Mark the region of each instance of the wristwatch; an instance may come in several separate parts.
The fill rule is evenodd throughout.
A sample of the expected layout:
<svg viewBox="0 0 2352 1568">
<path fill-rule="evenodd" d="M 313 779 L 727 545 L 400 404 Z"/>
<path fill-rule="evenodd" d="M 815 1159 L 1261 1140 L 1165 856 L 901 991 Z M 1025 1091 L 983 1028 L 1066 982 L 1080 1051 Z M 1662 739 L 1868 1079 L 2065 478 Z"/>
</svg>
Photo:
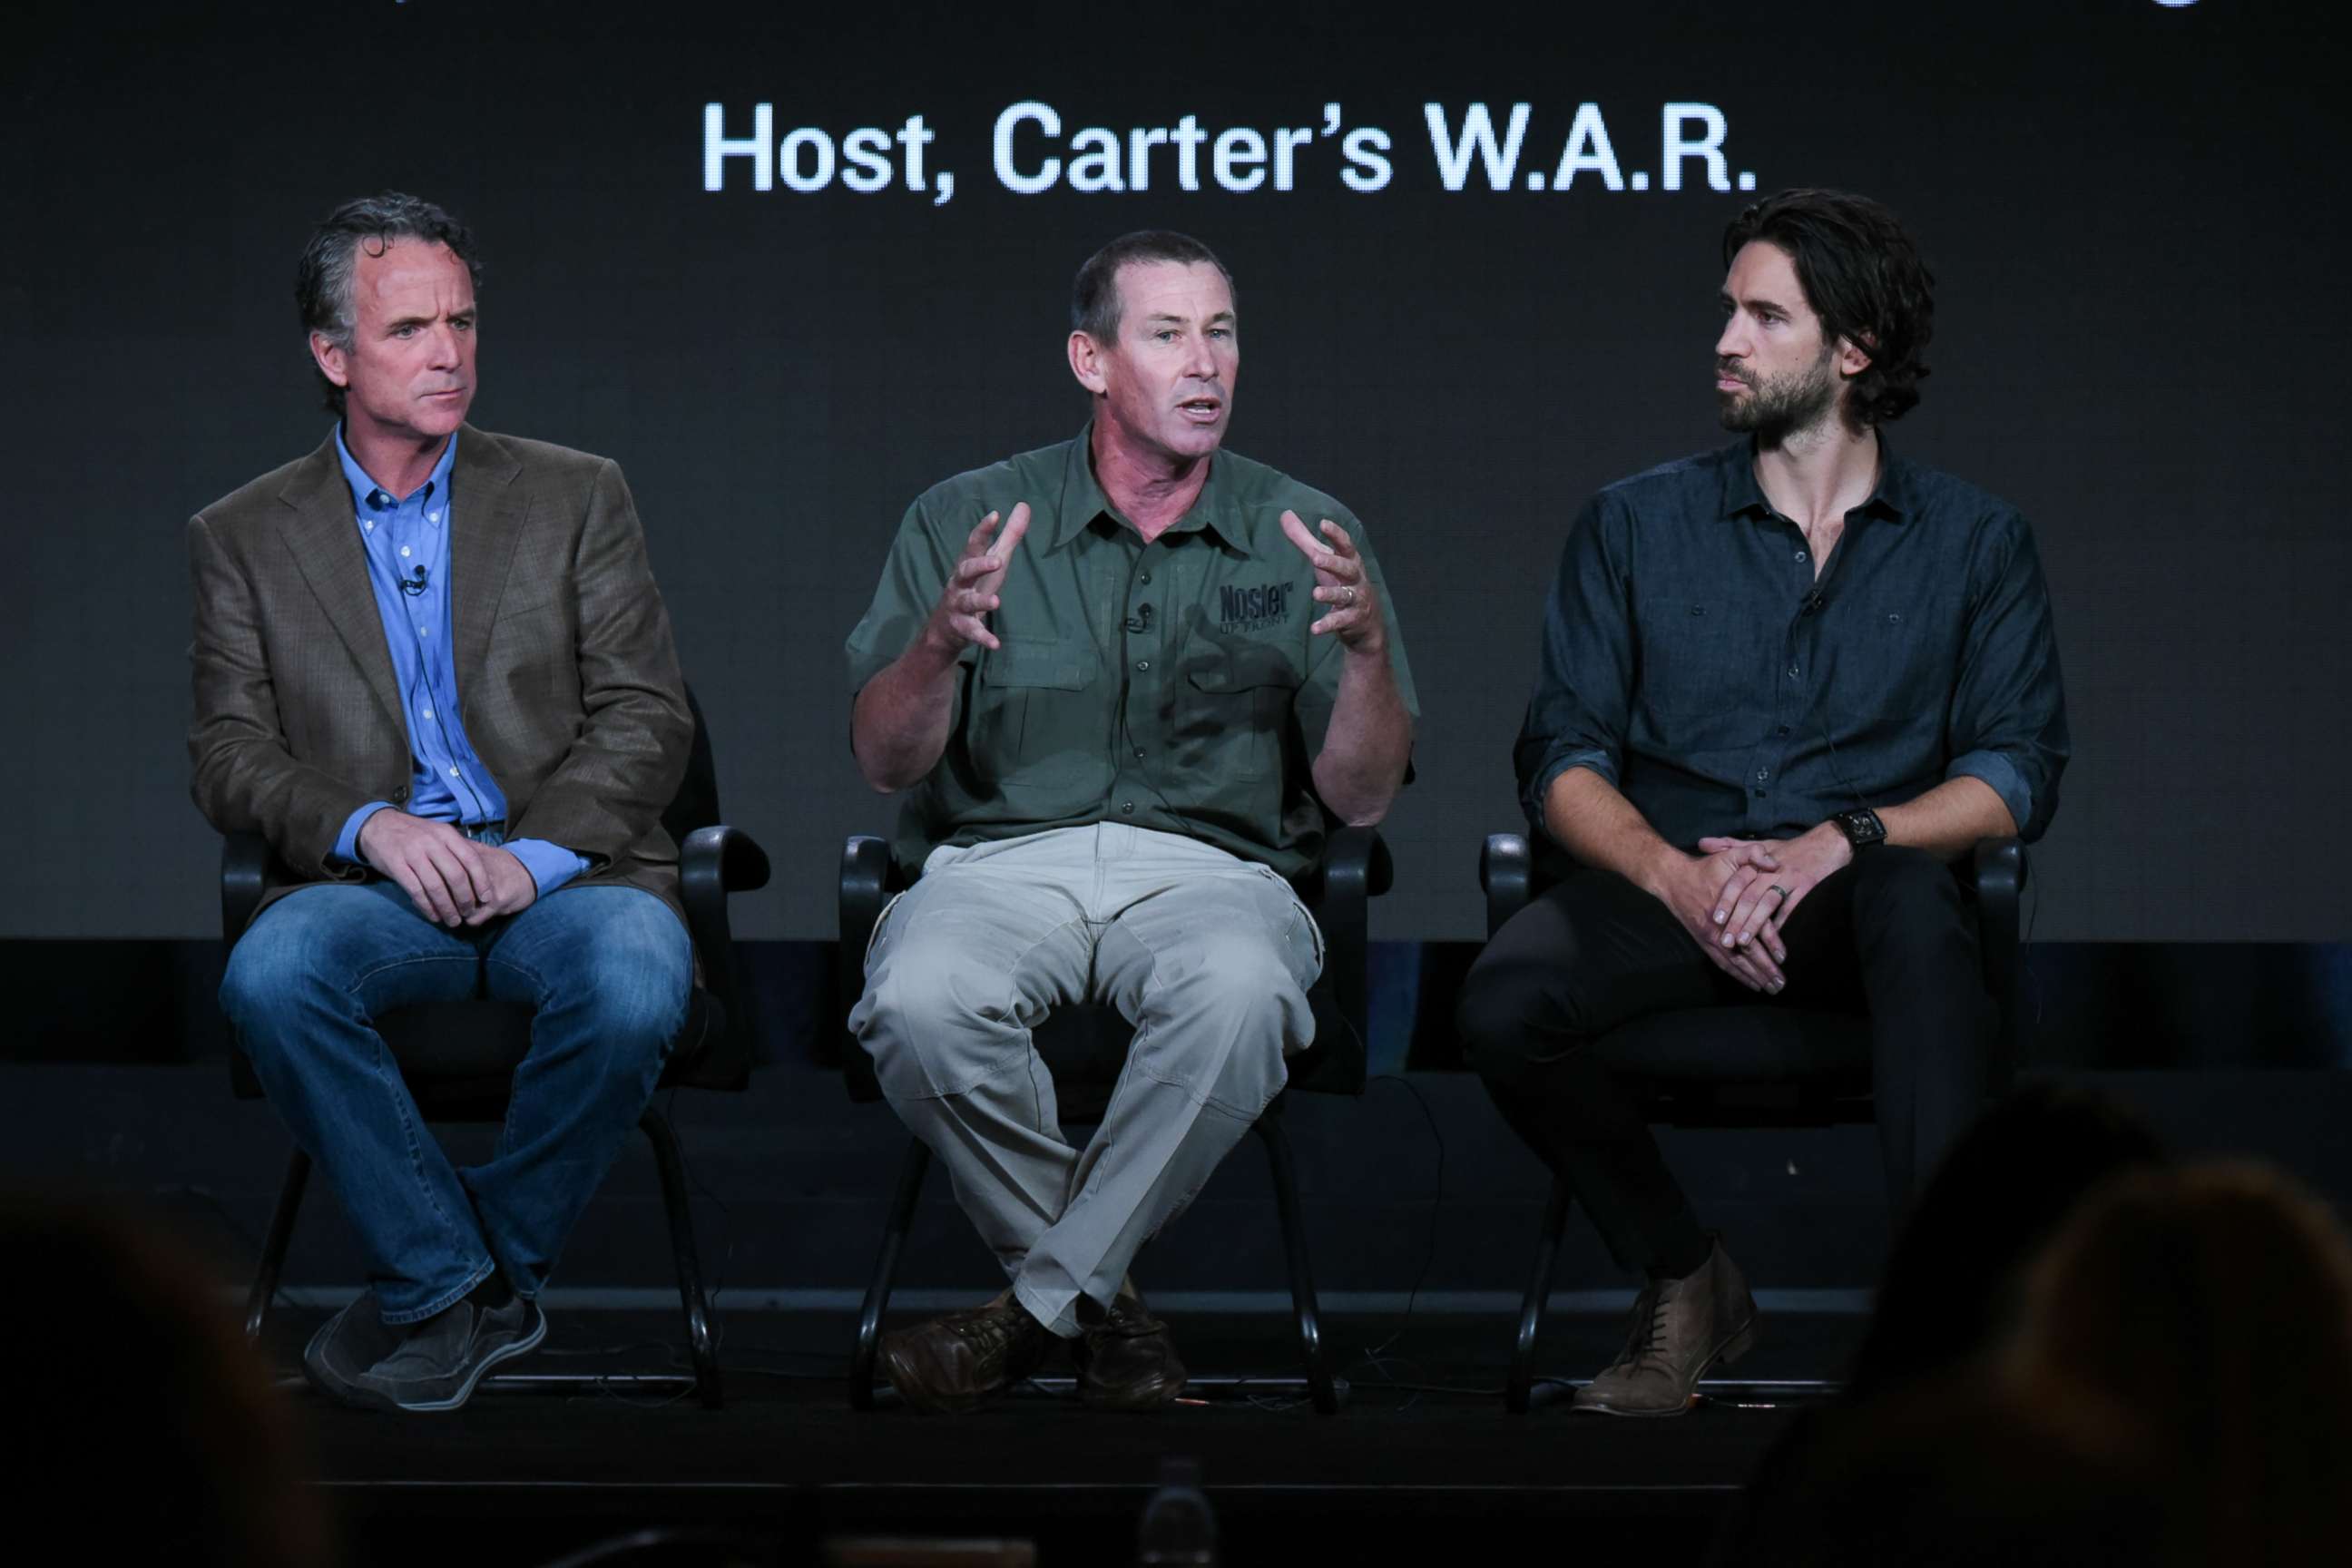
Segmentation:
<svg viewBox="0 0 2352 1568">
<path fill-rule="evenodd" d="M 1882 821 L 1872 809 L 1862 807 L 1832 814 L 1830 819 L 1846 837 L 1851 847 L 1857 852 L 1868 847 L 1883 844 L 1885 840 L 1886 831 Z"/>
</svg>

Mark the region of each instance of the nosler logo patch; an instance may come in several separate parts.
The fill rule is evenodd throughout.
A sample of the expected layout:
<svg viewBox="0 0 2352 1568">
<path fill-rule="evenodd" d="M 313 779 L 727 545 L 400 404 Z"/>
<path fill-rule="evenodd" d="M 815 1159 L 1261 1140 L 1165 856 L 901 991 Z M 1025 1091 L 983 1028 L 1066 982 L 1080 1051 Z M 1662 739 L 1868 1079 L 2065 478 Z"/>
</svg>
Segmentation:
<svg viewBox="0 0 2352 1568">
<path fill-rule="evenodd" d="M 1228 632 L 1262 630 L 1287 620 L 1290 615 L 1297 584 L 1289 582 L 1274 582 L 1253 587 L 1228 585 L 1220 587 L 1221 626 Z"/>
</svg>

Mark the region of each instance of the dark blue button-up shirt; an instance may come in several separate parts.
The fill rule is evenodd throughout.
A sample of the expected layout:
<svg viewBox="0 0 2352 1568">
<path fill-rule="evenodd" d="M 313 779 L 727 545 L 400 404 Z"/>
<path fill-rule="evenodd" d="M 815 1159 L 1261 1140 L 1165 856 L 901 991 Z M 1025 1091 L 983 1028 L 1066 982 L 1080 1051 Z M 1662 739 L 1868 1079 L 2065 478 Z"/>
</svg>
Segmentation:
<svg viewBox="0 0 2352 1568">
<path fill-rule="evenodd" d="M 459 713 L 450 611 L 449 541 L 454 509 L 449 482 L 457 441 L 453 436 L 427 480 L 407 498 L 394 498 L 381 489 L 352 457 L 338 426 L 335 440 L 370 568 L 370 580 L 404 705 L 415 770 L 408 809 L 415 816 L 467 826 L 503 822 L 507 801 L 466 735 Z M 568 848 L 526 837 L 504 841 L 545 894 L 586 868 L 585 859 Z M 356 861 L 358 832 L 367 818 L 391 803 L 372 801 L 348 818 L 334 847 L 338 857 Z"/>
<path fill-rule="evenodd" d="M 1963 481 L 1896 458 L 1882 438 L 1882 474 L 1874 494 L 1851 512 L 1818 580 L 1802 530 L 1773 510 L 1755 479 L 1750 442 L 1664 466 L 1602 489 L 1574 522 L 1546 615 L 1538 679 L 1514 754 L 1525 809 L 1538 833 L 1549 785 L 1567 769 L 1585 766 L 1613 784 L 1667 841 L 1688 849 L 1706 835 L 1783 836 L 1806 830 L 1839 810 L 1905 803 L 1949 777 L 1976 776 L 1999 794 L 2025 839 L 2039 837 L 2053 816 L 2070 745 L 2048 596 L 2029 528 L 2017 510 Z"/>
</svg>

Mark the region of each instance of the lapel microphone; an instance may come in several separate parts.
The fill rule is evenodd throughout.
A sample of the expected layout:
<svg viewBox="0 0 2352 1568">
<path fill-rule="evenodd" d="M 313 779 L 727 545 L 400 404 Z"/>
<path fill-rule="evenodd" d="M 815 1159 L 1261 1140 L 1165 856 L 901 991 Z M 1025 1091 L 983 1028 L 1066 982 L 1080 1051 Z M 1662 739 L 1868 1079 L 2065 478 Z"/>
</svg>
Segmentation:
<svg viewBox="0 0 2352 1568">
<path fill-rule="evenodd" d="M 411 579 L 398 580 L 398 586 L 404 595 L 412 596 L 421 595 L 426 591 L 428 580 L 428 570 L 426 566 L 420 564 L 415 566 Z"/>
</svg>

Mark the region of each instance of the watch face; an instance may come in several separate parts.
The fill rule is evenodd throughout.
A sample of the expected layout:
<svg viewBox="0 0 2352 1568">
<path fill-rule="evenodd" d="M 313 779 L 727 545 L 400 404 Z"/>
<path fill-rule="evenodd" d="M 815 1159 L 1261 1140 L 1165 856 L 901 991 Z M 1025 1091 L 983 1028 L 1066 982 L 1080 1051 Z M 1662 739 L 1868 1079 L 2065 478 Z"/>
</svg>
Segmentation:
<svg viewBox="0 0 2352 1568">
<path fill-rule="evenodd" d="M 1851 841 L 1857 845 L 1879 843 L 1885 839 L 1885 827 L 1874 812 L 1864 809 L 1840 814 L 1837 819 Z"/>
</svg>

